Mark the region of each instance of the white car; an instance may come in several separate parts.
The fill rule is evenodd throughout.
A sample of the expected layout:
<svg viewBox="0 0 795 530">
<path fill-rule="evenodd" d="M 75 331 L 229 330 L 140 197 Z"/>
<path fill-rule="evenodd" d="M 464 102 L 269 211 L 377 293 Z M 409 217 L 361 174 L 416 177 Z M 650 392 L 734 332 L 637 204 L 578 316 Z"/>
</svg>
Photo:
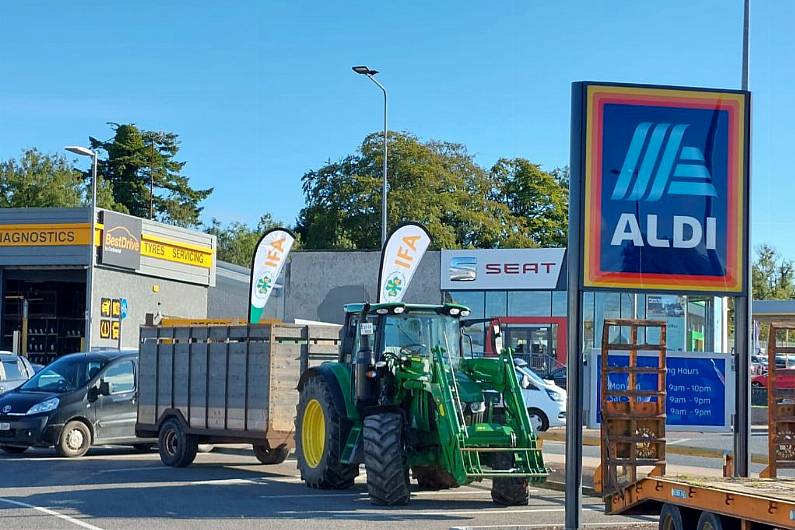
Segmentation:
<svg viewBox="0 0 795 530">
<path fill-rule="evenodd" d="M 552 381 L 544 380 L 532 371 L 523 359 L 515 359 L 514 364 L 524 400 L 529 414 L 532 426 L 535 432 L 546 431 L 549 427 L 566 426 L 566 417 L 567 395 L 566 390 L 558 386 Z"/>
</svg>

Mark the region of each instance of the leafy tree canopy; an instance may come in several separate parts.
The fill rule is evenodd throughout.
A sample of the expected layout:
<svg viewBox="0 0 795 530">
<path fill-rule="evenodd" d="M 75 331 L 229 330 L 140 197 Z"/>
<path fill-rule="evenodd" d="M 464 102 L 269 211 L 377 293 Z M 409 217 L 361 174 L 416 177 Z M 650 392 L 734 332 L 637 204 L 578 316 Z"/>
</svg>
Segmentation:
<svg viewBox="0 0 795 530">
<path fill-rule="evenodd" d="M 188 177 L 182 173 L 186 163 L 175 160 L 179 150 L 178 134 L 167 132 L 142 130 L 133 124 L 110 123 L 115 133 L 112 139 L 106 141 L 90 138 L 91 148 L 103 151 L 107 156 L 99 161 L 99 171 L 111 184 L 115 201 L 124 205 L 130 214 L 186 227 L 199 226 L 201 209 L 200 203 L 211 194 L 213 188 L 195 189 L 190 186 Z"/>
<path fill-rule="evenodd" d="M 500 200 L 508 206 L 512 214 L 522 225 L 522 232 L 528 235 L 535 245 L 543 247 L 565 247 L 567 243 L 568 215 L 568 169 L 558 170 L 556 175 L 543 171 L 540 166 L 522 158 L 499 160 L 491 170 L 492 177 L 499 187 L 499 195 L 494 198 Z"/>
<path fill-rule="evenodd" d="M 541 190 L 531 191 L 529 181 L 541 174 L 552 185 L 556 180 L 527 161 L 507 161 L 490 172 L 478 166 L 462 144 L 430 140 L 424 143 L 411 134 L 390 132 L 388 137 L 389 167 L 388 221 L 391 229 L 404 221 L 419 221 L 431 232 L 435 245 L 442 248 L 481 247 L 531 247 L 556 236 L 560 230 L 546 228 L 549 233 L 535 238 L 531 232 L 535 226 L 521 218 L 530 208 L 530 202 Z M 375 133 L 366 137 L 357 152 L 304 174 L 302 181 L 306 204 L 299 216 L 297 229 L 306 247 L 316 249 L 372 249 L 380 247 L 380 213 L 383 152 L 381 134 Z M 547 208 L 560 218 L 560 186 L 553 186 L 553 199 L 537 210 Z"/>
<path fill-rule="evenodd" d="M 75 169 L 70 160 L 59 154 L 45 154 L 33 148 L 23 150 L 19 158 L 0 162 L 0 207 L 77 207 L 90 205 L 91 181 L 89 172 L 88 176 Z M 123 212 L 127 211 L 125 207 L 115 202 L 110 184 L 99 176 L 98 180 L 97 195 L 98 206 Z"/>
<path fill-rule="evenodd" d="M 767 244 L 763 244 L 756 248 L 756 257 L 752 266 L 752 275 L 753 297 L 757 300 L 788 299 L 795 298 L 795 269 L 793 269 L 793 262 L 782 257 L 775 248 Z"/>
</svg>

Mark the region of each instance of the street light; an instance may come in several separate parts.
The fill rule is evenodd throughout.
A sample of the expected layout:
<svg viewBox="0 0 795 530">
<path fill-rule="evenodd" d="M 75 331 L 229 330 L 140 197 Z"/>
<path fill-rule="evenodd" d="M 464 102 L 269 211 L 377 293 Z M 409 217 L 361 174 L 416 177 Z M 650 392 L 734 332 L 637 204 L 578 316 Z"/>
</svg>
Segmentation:
<svg viewBox="0 0 795 530">
<path fill-rule="evenodd" d="M 387 136 L 388 132 L 387 125 L 387 91 L 385 87 L 373 77 L 379 72 L 366 66 L 361 65 L 352 67 L 352 69 L 355 73 L 366 76 L 382 90 L 384 97 L 384 120 L 383 143 L 383 172 L 382 195 L 382 234 L 381 238 L 382 248 L 386 241 L 387 235 Z"/>
<path fill-rule="evenodd" d="M 86 287 L 85 333 L 85 346 L 87 352 L 91 350 L 92 313 L 93 285 L 93 280 L 95 256 L 95 249 L 94 242 L 96 226 L 96 208 L 97 186 L 97 167 L 98 159 L 96 151 L 80 146 L 68 146 L 64 149 L 77 155 L 92 157 L 91 215 L 89 245 L 89 263 Z"/>
</svg>

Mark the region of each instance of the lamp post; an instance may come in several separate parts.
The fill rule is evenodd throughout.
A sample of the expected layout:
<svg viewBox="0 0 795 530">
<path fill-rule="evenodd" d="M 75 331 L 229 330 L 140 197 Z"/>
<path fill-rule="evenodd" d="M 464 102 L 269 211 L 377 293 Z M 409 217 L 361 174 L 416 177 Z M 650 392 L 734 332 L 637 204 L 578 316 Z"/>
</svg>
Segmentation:
<svg viewBox="0 0 795 530">
<path fill-rule="evenodd" d="M 382 199 L 381 242 L 382 248 L 386 241 L 387 235 L 387 141 L 388 132 L 387 125 L 387 90 L 374 76 L 379 72 L 366 66 L 355 66 L 351 69 L 358 74 L 366 76 L 382 90 L 384 98 L 384 104 L 383 117 L 384 121 L 383 140 L 383 171 L 382 194 Z"/>
<path fill-rule="evenodd" d="M 86 285 L 85 335 L 85 347 L 86 351 L 91 351 L 92 314 L 93 282 L 95 256 L 95 247 L 94 242 L 96 226 L 96 208 L 97 186 L 97 168 L 98 160 L 97 153 L 85 147 L 77 146 L 68 146 L 64 148 L 68 151 L 81 156 L 88 156 L 92 157 L 92 174 L 91 197 L 91 214 L 89 244 L 89 261 Z"/>
</svg>

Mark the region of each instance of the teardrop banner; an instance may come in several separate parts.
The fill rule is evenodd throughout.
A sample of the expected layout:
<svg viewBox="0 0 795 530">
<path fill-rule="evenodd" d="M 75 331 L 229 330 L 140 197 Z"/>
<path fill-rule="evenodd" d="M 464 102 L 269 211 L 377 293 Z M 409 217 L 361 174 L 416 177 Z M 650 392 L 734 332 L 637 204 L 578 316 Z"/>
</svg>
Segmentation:
<svg viewBox="0 0 795 530">
<path fill-rule="evenodd" d="M 424 227 L 416 223 L 406 223 L 396 228 L 389 236 L 382 250 L 379 278 L 379 303 L 400 302 L 404 295 L 420 262 L 431 242 L 431 237 Z"/>
<path fill-rule="evenodd" d="M 276 228 L 265 233 L 260 239 L 255 249 L 254 255 L 252 260 L 248 317 L 250 323 L 259 323 L 262 319 L 265 307 L 278 278 L 286 262 L 287 257 L 295 241 L 295 235 L 290 231 L 283 228 Z"/>
</svg>

